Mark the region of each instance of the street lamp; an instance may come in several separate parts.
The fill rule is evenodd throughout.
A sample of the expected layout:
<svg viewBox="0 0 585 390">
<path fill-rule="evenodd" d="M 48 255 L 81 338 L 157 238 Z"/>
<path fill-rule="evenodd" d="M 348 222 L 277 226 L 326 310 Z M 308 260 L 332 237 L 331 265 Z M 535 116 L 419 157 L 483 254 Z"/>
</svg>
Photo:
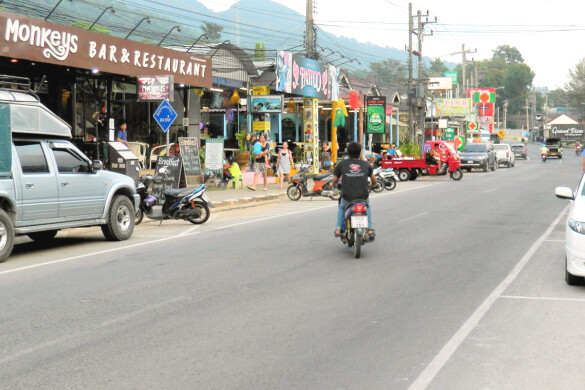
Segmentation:
<svg viewBox="0 0 585 390">
<path fill-rule="evenodd" d="M 58 2 L 49 13 L 44 19 L 46 21 L 52 14 L 55 10 L 61 3 L 64 0 L 59 0 Z M 73 0 L 68 0 L 71 1 Z M 1 4 L 1 0 L 0 2 Z"/>
<path fill-rule="evenodd" d="M 199 36 L 189 48 L 186 52 L 187 54 L 194 46 L 194 45 L 198 43 L 200 39 L 202 39 L 204 37 L 208 38 L 208 35 L 205 33 L 204 33 L 200 36 Z"/>
<path fill-rule="evenodd" d="M 177 25 L 172 28 L 159 43 L 157 46 L 161 46 L 161 45 L 166 38 L 170 35 L 173 30 L 177 29 L 178 32 L 181 32 L 180 26 Z"/>
<path fill-rule="evenodd" d="M 111 13 L 114 14 L 115 14 L 115 10 L 114 10 L 113 6 L 108 6 L 110 7 L 105 8 L 95 21 L 94 21 L 88 29 L 90 31 L 100 18 L 109 10 L 111 10 Z"/>
<path fill-rule="evenodd" d="M 129 32 L 125 38 L 126 39 L 128 39 L 132 33 L 136 30 L 143 21 L 147 21 L 148 24 L 152 23 L 151 22 L 149 17 L 143 17 L 134 28 Z"/>
</svg>

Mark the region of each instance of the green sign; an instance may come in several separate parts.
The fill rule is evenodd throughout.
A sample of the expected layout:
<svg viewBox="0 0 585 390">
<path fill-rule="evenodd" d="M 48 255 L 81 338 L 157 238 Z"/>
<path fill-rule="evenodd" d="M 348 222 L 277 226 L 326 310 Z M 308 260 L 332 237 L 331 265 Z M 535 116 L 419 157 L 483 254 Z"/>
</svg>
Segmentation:
<svg viewBox="0 0 585 390">
<path fill-rule="evenodd" d="M 451 140 L 451 141 L 455 139 L 455 133 L 453 128 L 448 128 L 444 130 L 444 139 L 447 140 Z"/>
<path fill-rule="evenodd" d="M 444 76 L 447 77 L 452 78 L 453 82 L 453 84 L 457 84 L 458 82 L 458 75 L 456 71 L 448 71 L 444 73 Z"/>
<path fill-rule="evenodd" d="M 381 97 L 367 96 L 366 99 L 367 109 L 366 114 L 367 120 L 367 133 L 378 133 L 382 134 L 385 132 L 386 112 L 386 97 Z"/>
</svg>

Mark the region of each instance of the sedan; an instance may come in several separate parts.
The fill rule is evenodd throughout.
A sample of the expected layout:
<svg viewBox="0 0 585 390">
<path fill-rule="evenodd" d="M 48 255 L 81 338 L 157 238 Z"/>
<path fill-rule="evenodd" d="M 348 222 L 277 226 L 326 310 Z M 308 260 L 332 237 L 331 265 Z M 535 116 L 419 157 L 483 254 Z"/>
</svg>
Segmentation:
<svg viewBox="0 0 585 390">
<path fill-rule="evenodd" d="M 526 148 L 524 144 L 515 144 L 511 145 L 512 152 L 513 152 L 516 158 L 528 159 L 527 158 L 527 153 Z"/>
<path fill-rule="evenodd" d="M 554 192 L 558 198 L 571 200 L 571 202 L 565 230 L 566 239 L 565 250 L 565 279 L 567 284 L 572 285 L 581 285 L 584 283 L 585 271 L 585 196 L 584 192 L 585 175 L 583 175 L 577 191 L 575 194 L 570 187 L 557 187 Z"/>
</svg>

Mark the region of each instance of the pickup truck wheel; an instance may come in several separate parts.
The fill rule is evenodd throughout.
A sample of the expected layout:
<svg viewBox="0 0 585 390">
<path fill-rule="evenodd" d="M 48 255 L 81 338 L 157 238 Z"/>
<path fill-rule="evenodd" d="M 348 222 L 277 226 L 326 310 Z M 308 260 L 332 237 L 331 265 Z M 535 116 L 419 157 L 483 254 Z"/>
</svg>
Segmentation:
<svg viewBox="0 0 585 390">
<path fill-rule="evenodd" d="M 135 224 L 135 214 L 132 203 L 126 196 L 118 195 L 113 198 L 113 200 L 109 210 L 108 209 L 107 223 L 101 226 L 102 231 L 106 239 L 112 241 L 119 241 L 126 240 L 131 237 Z"/>
<path fill-rule="evenodd" d="M 467 173 L 468 172 L 471 172 L 472 168 L 466 168 Z"/>
<path fill-rule="evenodd" d="M 398 173 L 398 176 L 401 181 L 407 181 L 410 179 L 411 175 L 409 170 L 405 169 L 400 169 Z"/>
<path fill-rule="evenodd" d="M 48 231 L 43 231 L 31 233 L 28 234 L 29 238 L 30 238 L 35 241 L 39 242 L 43 242 L 51 240 L 55 237 L 59 230 L 46 230 Z"/>
<path fill-rule="evenodd" d="M 12 251 L 14 244 L 14 229 L 12 221 L 8 215 L 5 211 L 0 209 L 0 263 L 4 262 L 10 255 Z"/>
<path fill-rule="evenodd" d="M 511 164 L 510 162 L 510 167 L 513 167 L 511 168 L 515 167 L 515 163 L 513 161 Z"/>
</svg>

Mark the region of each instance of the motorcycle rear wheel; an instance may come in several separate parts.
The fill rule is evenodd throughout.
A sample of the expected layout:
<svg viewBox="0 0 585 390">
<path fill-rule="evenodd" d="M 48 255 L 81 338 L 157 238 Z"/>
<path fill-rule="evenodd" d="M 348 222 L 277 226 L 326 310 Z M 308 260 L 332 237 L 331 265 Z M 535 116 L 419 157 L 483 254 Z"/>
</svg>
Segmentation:
<svg viewBox="0 0 585 390">
<path fill-rule="evenodd" d="M 377 185 L 373 186 L 372 191 L 374 191 L 376 193 L 382 192 L 384 189 L 383 179 L 379 176 L 376 176 L 376 184 Z"/>
<path fill-rule="evenodd" d="M 396 182 L 394 179 L 387 179 L 385 182 L 385 189 L 390 191 L 396 188 L 397 183 Z"/>
<path fill-rule="evenodd" d="M 206 222 L 209 218 L 210 216 L 210 210 L 206 203 L 196 202 L 194 204 L 196 209 L 200 211 L 200 215 L 198 218 L 192 217 L 188 217 L 187 220 L 192 223 L 195 224 L 202 224 Z"/>
<path fill-rule="evenodd" d="M 361 253 L 362 237 L 358 232 L 357 230 L 358 229 L 354 230 L 354 257 L 356 258 L 360 258 Z"/>
<path fill-rule="evenodd" d="M 287 196 L 288 196 L 290 200 L 297 201 L 301 198 L 302 194 L 301 190 L 299 186 L 295 184 L 293 184 L 288 187 L 287 192 Z"/>
<path fill-rule="evenodd" d="M 135 214 L 135 225 L 139 225 L 143 220 L 144 216 L 144 212 L 140 209 L 138 209 Z"/>
</svg>

